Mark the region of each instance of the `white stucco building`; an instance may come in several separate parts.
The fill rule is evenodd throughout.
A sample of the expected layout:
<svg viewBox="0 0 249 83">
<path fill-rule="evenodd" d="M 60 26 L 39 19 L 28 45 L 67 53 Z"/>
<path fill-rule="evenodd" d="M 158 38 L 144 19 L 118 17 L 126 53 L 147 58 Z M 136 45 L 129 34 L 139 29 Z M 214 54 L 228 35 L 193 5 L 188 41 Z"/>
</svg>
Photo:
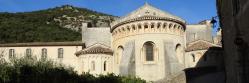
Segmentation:
<svg viewBox="0 0 249 83">
<path fill-rule="evenodd" d="M 31 55 L 39 57 L 46 57 L 75 68 L 79 73 L 85 72 L 89 72 L 93 74 L 102 74 L 113 73 L 123 75 L 131 75 L 140 77 L 148 81 L 156 81 L 171 80 L 182 75 L 185 68 L 191 67 L 195 67 L 195 66 L 202 55 L 207 51 L 209 47 L 220 47 L 217 45 L 213 44 L 212 29 L 212 24 L 208 21 L 203 21 L 198 24 L 190 25 L 186 24 L 186 21 L 176 16 L 164 11 L 158 9 L 146 3 L 146 4 L 136 10 L 125 16 L 111 23 L 111 27 L 87 27 L 87 23 L 83 23 L 82 30 L 82 42 L 51 42 L 27 43 L 5 44 L 0 44 L 0 50 L 4 56 L 4 59 L 8 60 L 12 56 L 19 57 L 27 55 Z"/>
</svg>

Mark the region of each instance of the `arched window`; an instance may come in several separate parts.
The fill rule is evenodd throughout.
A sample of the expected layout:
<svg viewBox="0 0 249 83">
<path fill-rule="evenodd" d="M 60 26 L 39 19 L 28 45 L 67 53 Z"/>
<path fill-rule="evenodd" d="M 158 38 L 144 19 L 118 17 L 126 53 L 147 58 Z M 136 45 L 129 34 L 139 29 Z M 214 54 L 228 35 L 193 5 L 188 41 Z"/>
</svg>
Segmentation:
<svg viewBox="0 0 249 83">
<path fill-rule="evenodd" d="M 154 28 L 155 24 L 153 23 L 151 23 L 151 28 Z"/>
<path fill-rule="evenodd" d="M 58 58 L 63 58 L 63 48 L 59 48 L 58 51 Z"/>
<path fill-rule="evenodd" d="M 158 23 L 157 26 L 157 28 L 160 28 L 161 27 L 161 23 Z"/>
<path fill-rule="evenodd" d="M 135 30 L 135 25 L 132 25 L 132 29 Z"/>
<path fill-rule="evenodd" d="M 123 33 L 125 30 L 125 28 L 123 26 L 122 29 Z"/>
<path fill-rule="evenodd" d="M 145 56 L 145 60 L 148 61 L 154 61 L 154 43 L 150 41 L 145 43 L 143 49 L 144 47 Z"/>
<path fill-rule="evenodd" d="M 95 71 L 95 62 L 93 60 L 91 63 L 91 70 L 94 71 Z"/>
<path fill-rule="evenodd" d="M 167 27 L 167 23 L 163 23 L 163 28 L 166 28 Z"/>
<path fill-rule="evenodd" d="M 118 65 L 123 54 L 123 50 L 124 50 L 122 46 L 120 46 L 117 48 L 116 61 L 118 62 L 116 62 Z"/>
<path fill-rule="evenodd" d="M 193 62 L 195 62 L 195 55 L 194 54 L 190 54 L 192 55 Z"/>
<path fill-rule="evenodd" d="M 172 28 L 172 24 L 170 22 L 169 27 L 170 30 Z"/>
<path fill-rule="evenodd" d="M 148 23 L 145 23 L 144 26 L 145 29 L 148 28 Z"/>
<path fill-rule="evenodd" d="M 141 24 L 138 24 L 138 29 L 141 29 L 142 28 Z"/>
<path fill-rule="evenodd" d="M 130 26 L 128 26 L 126 27 L 129 32 L 130 30 Z"/>
<path fill-rule="evenodd" d="M 27 57 L 31 57 L 31 49 L 29 48 L 27 49 L 26 50 L 26 55 Z"/>
<path fill-rule="evenodd" d="M 15 50 L 13 49 L 9 49 L 9 58 L 11 58 L 15 57 Z"/>
<path fill-rule="evenodd" d="M 47 49 L 45 48 L 42 49 L 42 54 L 41 58 L 47 58 Z"/>
<path fill-rule="evenodd" d="M 179 62 L 182 63 L 183 63 L 183 55 L 184 57 L 183 53 L 183 49 L 181 45 L 182 44 L 177 44 L 176 47 L 175 52 L 176 50 L 176 55 L 178 59 Z"/>
<path fill-rule="evenodd" d="M 104 65 L 103 68 L 105 72 L 107 69 L 107 63 L 108 62 L 104 61 Z"/>
</svg>

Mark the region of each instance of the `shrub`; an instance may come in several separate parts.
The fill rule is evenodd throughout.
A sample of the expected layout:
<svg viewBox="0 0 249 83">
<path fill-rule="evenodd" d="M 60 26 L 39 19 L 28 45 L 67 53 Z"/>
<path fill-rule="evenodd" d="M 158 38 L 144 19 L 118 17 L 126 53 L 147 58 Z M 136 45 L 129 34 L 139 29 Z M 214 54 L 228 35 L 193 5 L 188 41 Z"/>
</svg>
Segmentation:
<svg viewBox="0 0 249 83">
<path fill-rule="evenodd" d="M 139 78 L 134 77 L 130 76 L 127 77 L 123 76 L 118 76 L 112 73 L 113 74 L 104 75 L 94 76 L 88 73 L 84 73 L 80 75 L 79 75 L 70 67 L 66 67 L 60 64 L 58 64 L 50 60 L 45 59 L 41 59 L 37 60 L 36 58 L 32 57 L 22 57 L 24 58 L 15 59 L 15 58 L 10 60 L 10 62 L 8 62 L 0 63 L 0 83 L 145 83 L 145 81 Z"/>
</svg>

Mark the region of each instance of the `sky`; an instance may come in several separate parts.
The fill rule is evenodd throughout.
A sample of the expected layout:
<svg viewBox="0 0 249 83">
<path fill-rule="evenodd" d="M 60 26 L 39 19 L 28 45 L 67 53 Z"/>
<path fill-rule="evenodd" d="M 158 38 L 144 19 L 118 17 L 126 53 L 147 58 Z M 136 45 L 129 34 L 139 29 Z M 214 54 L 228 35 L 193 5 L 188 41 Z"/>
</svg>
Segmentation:
<svg viewBox="0 0 249 83">
<path fill-rule="evenodd" d="M 0 12 L 26 12 L 45 9 L 63 5 L 67 4 L 72 5 L 78 7 L 87 8 L 96 11 L 113 15 L 122 17 L 128 14 L 141 6 L 146 2 L 155 7 L 180 17 L 187 21 L 188 24 L 196 24 L 201 21 L 204 20 L 208 20 L 215 16 L 217 16 L 215 0 L 0 0 Z"/>
</svg>

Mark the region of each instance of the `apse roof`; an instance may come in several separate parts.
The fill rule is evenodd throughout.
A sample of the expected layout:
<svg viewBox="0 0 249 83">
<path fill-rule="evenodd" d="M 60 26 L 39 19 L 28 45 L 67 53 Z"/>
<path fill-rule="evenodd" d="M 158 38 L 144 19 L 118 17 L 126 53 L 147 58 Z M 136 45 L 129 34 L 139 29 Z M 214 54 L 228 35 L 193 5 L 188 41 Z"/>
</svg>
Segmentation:
<svg viewBox="0 0 249 83">
<path fill-rule="evenodd" d="M 134 11 L 123 17 L 122 17 L 114 22 L 113 24 L 128 20 L 141 17 L 146 16 L 152 16 L 161 17 L 165 17 L 178 20 L 184 22 L 185 24 L 185 21 L 179 17 L 178 17 L 167 12 L 161 10 L 155 7 L 154 7 L 147 3 L 146 2 L 143 6 Z"/>
</svg>

